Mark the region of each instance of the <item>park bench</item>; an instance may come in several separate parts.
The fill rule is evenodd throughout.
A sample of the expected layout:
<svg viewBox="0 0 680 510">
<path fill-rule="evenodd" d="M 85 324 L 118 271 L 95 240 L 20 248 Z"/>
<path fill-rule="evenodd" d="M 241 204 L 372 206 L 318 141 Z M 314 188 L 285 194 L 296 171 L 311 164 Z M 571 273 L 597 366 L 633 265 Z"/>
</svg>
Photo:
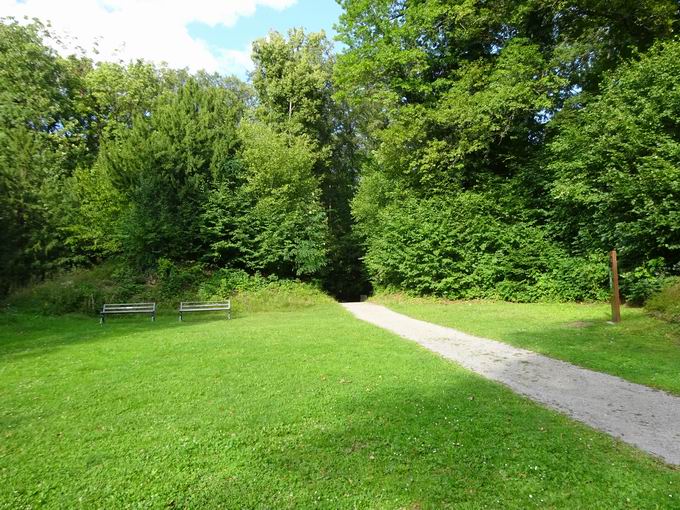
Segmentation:
<svg viewBox="0 0 680 510">
<path fill-rule="evenodd" d="M 179 321 L 183 321 L 183 313 L 188 312 L 196 312 L 219 311 L 226 311 L 227 319 L 231 319 L 231 312 L 230 299 L 223 302 L 181 302 L 179 309 Z"/>
<path fill-rule="evenodd" d="M 100 313 L 100 324 L 105 323 L 105 316 L 109 314 L 151 314 L 151 320 L 155 322 L 156 314 L 156 302 L 150 303 L 132 303 L 110 304 L 104 304 Z"/>
</svg>

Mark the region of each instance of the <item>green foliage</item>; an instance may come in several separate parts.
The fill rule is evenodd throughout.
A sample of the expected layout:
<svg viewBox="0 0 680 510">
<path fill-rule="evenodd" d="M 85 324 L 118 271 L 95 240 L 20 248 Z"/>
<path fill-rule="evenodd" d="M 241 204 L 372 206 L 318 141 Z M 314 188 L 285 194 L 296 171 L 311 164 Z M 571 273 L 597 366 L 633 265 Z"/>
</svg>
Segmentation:
<svg viewBox="0 0 680 510">
<path fill-rule="evenodd" d="M 679 260 L 678 173 L 678 42 L 671 42 L 680 14 L 676 2 L 573 2 L 495 1 L 485 2 L 425 0 L 421 2 L 346 0 L 338 29 L 340 39 L 347 47 L 336 65 L 336 96 L 348 101 L 358 113 L 368 155 L 353 206 L 358 231 L 367 242 L 366 263 L 374 283 L 421 292 L 462 297 L 491 296 L 517 300 L 603 298 L 607 287 L 602 256 L 613 247 L 618 248 L 625 272 L 661 256 L 672 266 Z M 476 212 L 462 196 L 485 196 L 489 203 Z"/>
<path fill-rule="evenodd" d="M 451 73 L 463 68 L 469 62 L 493 61 L 506 45 L 516 39 L 525 39 L 538 46 L 551 65 L 547 72 L 566 79 L 562 93 L 576 83 L 589 90 L 595 89 L 603 72 L 630 56 L 633 48 L 648 49 L 657 38 L 672 38 L 678 18 L 677 3 L 672 0 L 623 0 L 606 4 L 598 0 L 566 0 L 550 3 L 527 0 L 508 2 L 501 0 L 478 2 L 467 0 L 425 0 L 417 2 L 407 2 L 400 0 L 341 0 L 343 11 L 338 28 L 338 39 L 349 48 L 339 59 L 339 79 L 344 92 L 361 101 L 366 94 L 373 98 L 402 100 L 418 102 L 429 99 L 448 86 Z"/>
<path fill-rule="evenodd" d="M 425 200 L 407 199 L 384 208 L 379 214 L 376 230 L 367 238 L 366 266 L 374 281 L 382 287 L 394 287 L 422 294 L 432 294 L 456 299 L 497 298 L 514 301 L 558 300 L 563 301 L 598 300 L 606 297 L 603 287 L 607 277 L 606 260 L 602 257 L 579 258 L 571 256 L 548 238 L 544 229 L 515 219 L 512 212 L 483 195 L 467 192 L 448 200 L 435 199 Z"/>
<path fill-rule="evenodd" d="M 12 20 L 1 20 L 0 25 L 0 226 L 0 295 L 12 287 L 25 282 L 33 276 L 42 275 L 69 261 L 61 243 L 61 178 L 75 167 L 80 153 L 79 145 L 82 134 L 74 106 L 78 96 L 78 77 L 70 73 L 70 66 L 44 43 L 43 39 L 51 39 L 50 34 L 37 22 L 23 26 Z"/>
<path fill-rule="evenodd" d="M 206 277 L 204 269 L 200 265 L 194 264 L 188 264 L 178 265 L 165 258 L 160 258 L 157 263 L 154 283 L 158 290 L 160 299 L 169 300 L 187 295 L 193 294 L 198 286 Z"/>
<path fill-rule="evenodd" d="M 75 312 L 82 313 L 96 313 L 104 302 L 112 302 L 125 301 L 140 291 L 141 286 L 135 284 L 130 275 L 119 271 L 115 264 L 110 263 L 91 269 L 80 269 L 59 275 L 52 279 L 20 289 L 8 297 L 6 305 L 11 309 L 48 315 L 58 315 Z"/>
<path fill-rule="evenodd" d="M 41 23 L 37 22 L 22 26 L 15 20 L 2 18 L 0 25 L 0 57 L 2 64 L 0 68 L 0 103 L 3 107 L 0 111 L 0 123 L 6 136 L 11 132 L 5 128 L 16 128 L 22 126 L 43 133 L 54 133 L 69 108 L 70 97 L 69 80 L 65 64 L 42 40 L 53 40 L 51 35 Z"/>
<path fill-rule="evenodd" d="M 661 290 L 666 274 L 666 266 L 663 259 L 660 258 L 649 261 L 643 265 L 636 268 L 631 271 L 620 273 L 620 282 L 621 294 L 627 303 L 639 306 L 644 304 L 649 297 Z"/>
<path fill-rule="evenodd" d="M 151 116 L 137 116 L 131 129 L 118 136 L 116 141 L 105 146 L 100 156 L 100 163 L 116 188 L 125 198 L 127 206 L 115 225 L 122 239 L 121 246 L 125 255 L 141 267 L 151 267 L 160 256 L 176 260 L 196 258 L 204 252 L 207 242 L 202 235 L 201 212 L 211 187 L 229 177 L 230 160 L 234 158 L 237 143 L 236 124 L 243 111 L 243 104 L 237 94 L 225 87 L 218 87 L 192 77 L 175 92 L 166 93 L 157 100 Z"/>
<path fill-rule="evenodd" d="M 645 310 L 653 315 L 670 322 L 680 323 L 680 278 L 676 277 L 665 280 L 660 291 L 650 297 L 645 304 Z"/>
<path fill-rule="evenodd" d="M 99 163 L 90 168 L 80 168 L 75 171 L 71 178 L 66 181 L 64 187 L 64 201 L 67 205 L 64 212 L 65 224 L 63 228 L 66 236 L 65 241 L 73 253 L 79 253 L 87 260 L 100 260 L 120 254 L 123 250 L 123 240 L 117 225 L 117 220 L 122 217 L 126 204 L 124 196 L 113 184 L 106 168 Z"/>
<path fill-rule="evenodd" d="M 136 274 L 167 278 L 165 296 L 197 286 L 188 274 L 225 267 L 282 278 L 322 280 L 323 288 L 346 300 L 368 292 L 367 276 L 378 286 L 395 286 L 414 292 L 469 297 L 490 296 L 523 301 L 603 298 L 606 288 L 601 255 L 615 247 L 619 252 L 624 297 L 638 304 L 658 288 L 659 276 L 676 274 L 680 267 L 680 141 L 677 120 L 680 116 L 680 43 L 674 39 L 680 15 L 676 0 L 623 0 L 607 4 L 598 0 L 522 1 L 345 0 L 337 33 L 346 50 L 336 59 L 326 34 L 294 29 L 284 35 L 274 32 L 254 42 L 252 87 L 232 77 L 170 69 L 144 62 L 96 64 L 82 56 L 61 57 L 52 49 L 60 43 L 38 22 L 23 24 L 3 18 L 0 28 L 0 293 L 73 269 L 123 257 Z"/>
<path fill-rule="evenodd" d="M 313 175 L 312 168 L 317 159 L 313 143 L 305 136 L 278 132 L 263 123 L 243 123 L 241 129 L 243 144 L 242 157 L 247 169 L 243 198 L 253 205 L 240 220 L 240 234 L 246 246 L 243 252 L 249 268 L 285 276 L 315 274 L 326 264 L 327 217 L 321 205 L 318 179 Z"/>
<path fill-rule="evenodd" d="M 151 112 L 156 98 L 166 90 L 172 87 L 175 73 L 164 68 L 156 68 L 153 64 L 137 61 L 126 66 L 116 63 L 100 62 L 86 74 L 84 81 L 89 94 L 89 106 L 91 111 L 90 126 L 90 135 L 96 138 L 97 142 L 114 139 L 119 135 L 124 135 L 127 130 L 131 128 L 136 117 Z"/>
<path fill-rule="evenodd" d="M 48 315 L 59 315 L 71 313 L 94 314 L 99 312 L 103 303 L 124 302 L 156 301 L 161 312 L 175 312 L 180 301 L 233 299 L 234 314 L 247 314 L 259 311 L 290 310 L 333 301 L 320 290 L 318 285 L 294 280 L 280 279 L 274 275 L 265 277 L 258 274 L 252 275 L 242 270 L 225 268 L 211 270 L 198 263 L 176 263 L 161 257 L 156 267 L 143 273 L 123 262 L 110 262 L 88 269 L 78 269 L 60 274 L 51 279 L 19 289 L 8 296 L 2 307 L 15 312 Z"/>
<path fill-rule="evenodd" d="M 680 111 L 680 41 L 658 45 L 635 61 L 622 66 L 604 82 L 602 95 L 582 108 L 575 108 L 573 104 L 556 119 L 558 134 L 549 146 L 552 160 L 548 168 L 556 175 L 550 191 L 554 206 L 551 213 L 555 231 L 578 246 L 603 250 L 617 248 L 624 267 L 630 270 L 660 256 L 673 264 L 680 259 Z"/>
<path fill-rule="evenodd" d="M 327 141 L 330 123 L 329 115 L 331 108 L 331 81 L 333 62 L 330 43 L 323 32 L 306 34 L 302 29 L 290 29 L 287 39 L 280 33 L 273 31 L 265 38 L 256 40 L 253 45 L 253 60 L 255 67 L 251 77 L 260 102 L 259 113 L 261 118 L 269 124 L 285 126 L 298 134 L 305 133 L 322 142 Z"/>
<path fill-rule="evenodd" d="M 317 286 L 307 283 L 291 280 L 282 280 L 272 275 L 265 277 L 258 274 L 250 275 L 243 270 L 221 269 L 214 272 L 211 277 L 200 285 L 197 292 L 198 298 L 202 300 L 222 300 L 231 298 L 235 313 L 250 313 L 277 310 L 289 310 L 326 303 L 333 302 L 330 298 L 321 292 Z"/>
<path fill-rule="evenodd" d="M 307 33 L 300 29 L 293 29 L 285 37 L 275 31 L 253 44 L 253 59 L 255 68 L 251 76 L 260 103 L 255 111 L 256 117 L 274 131 L 286 132 L 292 135 L 303 135 L 315 157 L 312 170 L 318 181 L 321 202 L 327 218 L 327 233 L 323 242 L 327 252 L 327 262 L 313 273 L 323 278 L 325 288 L 337 296 L 356 300 L 368 285 L 360 261 L 362 248 L 352 231 L 353 225 L 349 204 L 355 190 L 359 162 L 363 156 L 355 124 L 357 116 L 345 101 L 334 98 L 332 45 L 323 32 Z M 310 263 L 317 259 L 314 249 L 308 242 L 304 251 Z"/>
</svg>

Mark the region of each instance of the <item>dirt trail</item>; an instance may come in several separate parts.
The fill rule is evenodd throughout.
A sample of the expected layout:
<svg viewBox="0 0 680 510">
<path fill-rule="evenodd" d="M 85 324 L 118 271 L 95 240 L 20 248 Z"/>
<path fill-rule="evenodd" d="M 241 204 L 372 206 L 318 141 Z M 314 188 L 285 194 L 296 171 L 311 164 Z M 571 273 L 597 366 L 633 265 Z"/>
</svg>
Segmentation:
<svg viewBox="0 0 680 510">
<path fill-rule="evenodd" d="M 481 375 L 504 384 L 516 392 L 548 406 L 659 457 L 671 464 L 680 465 L 680 398 L 642 385 L 631 383 L 617 377 L 593 371 L 493 340 L 473 336 L 453 329 L 414 319 L 372 303 L 346 303 L 342 305 L 358 318 L 409 339 Z"/>
</svg>

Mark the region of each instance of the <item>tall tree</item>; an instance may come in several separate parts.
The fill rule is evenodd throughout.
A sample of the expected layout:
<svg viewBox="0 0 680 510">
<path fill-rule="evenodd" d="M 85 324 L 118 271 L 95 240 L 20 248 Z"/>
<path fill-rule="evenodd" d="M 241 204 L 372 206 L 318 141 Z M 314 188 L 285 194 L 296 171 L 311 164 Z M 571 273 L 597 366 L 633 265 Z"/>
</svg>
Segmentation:
<svg viewBox="0 0 680 510">
<path fill-rule="evenodd" d="M 260 122 L 249 122 L 240 127 L 243 143 L 242 157 L 246 168 L 246 177 L 241 196 L 250 206 L 239 222 L 239 235 L 242 245 L 242 255 L 249 268 L 281 276 L 292 276 L 315 275 L 326 265 L 328 235 L 327 216 L 321 204 L 318 177 L 314 175 L 313 169 L 318 156 L 315 144 L 305 135 L 278 132 L 268 125 Z"/>
<path fill-rule="evenodd" d="M 634 2 L 630 0 L 607 2 L 592 0 L 535 1 L 419 0 L 341 0 L 344 9 L 338 29 L 347 50 L 339 57 L 336 72 L 339 95 L 358 112 L 367 112 L 360 122 L 369 152 L 353 209 L 369 250 L 368 260 L 398 260 L 398 250 L 417 242 L 408 249 L 415 259 L 428 256 L 430 248 L 405 234 L 401 242 L 380 243 L 381 232 L 394 223 L 386 211 L 396 216 L 401 204 L 409 203 L 411 209 L 422 207 L 417 217 L 431 214 L 430 199 L 446 210 L 461 195 L 482 193 L 494 203 L 502 203 L 509 213 L 502 221 L 541 226 L 552 219 L 545 193 L 551 186 L 552 173 L 545 165 L 544 143 L 554 134 L 555 116 L 567 105 L 572 109 L 582 108 L 599 95 L 603 77 L 637 52 L 647 50 L 655 41 L 672 38 L 678 22 L 678 3 L 672 0 Z M 442 211 L 442 222 L 458 221 L 442 231 L 451 232 L 474 227 L 474 218 Z M 571 239 L 550 230 L 553 243 L 561 243 L 575 254 L 585 253 L 574 249 Z M 477 250 L 482 254 L 490 245 L 479 236 Z M 370 264 L 375 281 L 381 281 L 375 264 Z M 586 250 L 601 250 L 601 244 L 591 243 Z M 372 250 L 385 250 L 384 257 Z M 443 257 L 441 265 L 452 262 Z M 435 282 L 430 288 L 442 288 Z"/>
<path fill-rule="evenodd" d="M 120 236 L 127 256 L 140 266 L 152 265 L 160 256 L 175 260 L 197 259 L 206 251 L 208 242 L 203 233 L 201 216 L 211 186 L 229 177 L 237 145 L 236 126 L 243 113 L 244 105 L 240 97 L 228 87 L 199 78 L 189 78 L 177 91 L 169 91 L 159 97 L 154 104 L 150 115 L 137 115 L 129 130 L 105 147 L 100 156 L 100 164 L 129 205 L 118 222 Z"/>
<path fill-rule="evenodd" d="M 306 34 L 302 29 L 292 29 L 287 37 L 272 31 L 268 37 L 256 41 L 253 48 L 254 70 L 252 74 L 253 85 L 258 95 L 259 104 L 257 115 L 259 119 L 279 131 L 306 136 L 315 148 L 314 173 L 318 176 L 321 189 L 321 200 L 324 205 L 330 229 L 329 261 L 322 276 L 327 290 L 341 297 L 357 297 L 365 288 L 366 283 L 361 270 L 361 252 L 353 236 L 349 203 L 355 191 L 357 173 L 361 156 L 358 148 L 353 111 L 342 101 L 334 100 L 333 72 L 335 63 L 331 45 L 323 32 Z"/>
<path fill-rule="evenodd" d="M 279 126 L 297 134 L 307 134 L 322 147 L 328 142 L 333 123 L 332 117 L 331 84 L 333 60 L 330 43 L 323 32 L 306 34 L 302 29 L 291 29 L 287 38 L 277 32 L 270 32 L 268 37 L 254 41 L 252 57 L 255 65 L 251 77 L 253 85 L 257 93 L 260 106 L 258 112 L 261 119 L 269 124 Z"/>
<path fill-rule="evenodd" d="M 24 282 L 33 275 L 42 276 L 56 266 L 65 255 L 61 241 L 61 216 L 59 212 L 63 177 L 70 175 L 86 151 L 82 147 L 82 123 L 76 105 L 81 87 L 78 75 L 73 72 L 77 59 L 63 60 L 42 41 L 52 36 L 39 22 L 21 25 L 11 19 L 0 22 L 0 221 L 2 225 L 0 243 L 0 294 L 11 285 Z"/>
<path fill-rule="evenodd" d="M 657 45 L 638 59 L 622 66 L 603 82 L 602 94 L 584 107 L 568 105 L 555 120 L 556 135 L 549 146 L 550 162 L 549 166 L 555 177 L 549 189 L 554 205 L 551 211 L 551 225 L 561 238 L 570 240 L 580 252 L 595 248 L 600 250 L 619 249 L 624 269 L 629 269 L 661 256 L 669 270 L 680 261 L 680 43 L 675 41 Z"/>
<path fill-rule="evenodd" d="M 584 92 L 596 92 L 603 72 L 617 65 L 634 50 L 648 48 L 656 38 L 670 38 L 678 19 L 677 1 L 611 2 L 572 0 L 553 2 L 524 1 L 424 0 L 410 3 L 399 0 L 345 0 L 339 28 L 340 40 L 349 48 L 338 61 L 338 83 L 347 101 L 374 103 L 366 110 L 379 116 L 385 129 L 373 121 L 370 135 L 380 144 L 376 157 L 393 179 L 403 180 L 406 186 L 428 192 L 460 186 L 467 188 L 518 172 L 533 157 L 542 140 L 546 122 L 568 97 Z"/>
</svg>

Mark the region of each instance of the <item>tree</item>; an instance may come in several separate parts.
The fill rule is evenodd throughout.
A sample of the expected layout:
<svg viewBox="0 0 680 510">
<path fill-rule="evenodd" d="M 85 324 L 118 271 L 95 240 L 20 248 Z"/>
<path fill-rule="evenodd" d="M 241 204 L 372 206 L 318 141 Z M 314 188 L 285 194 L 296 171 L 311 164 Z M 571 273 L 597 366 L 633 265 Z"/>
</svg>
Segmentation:
<svg viewBox="0 0 680 510">
<path fill-rule="evenodd" d="M 99 163 L 129 205 L 117 223 L 122 249 L 128 257 L 141 267 L 149 267 L 161 256 L 172 260 L 195 260 L 203 254 L 210 242 L 205 237 L 201 219 L 209 191 L 215 185 L 229 178 L 238 142 L 236 127 L 245 107 L 238 95 L 227 86 L 199 78 L 189 78 L 178 90 L 165 92 L 154 104 L 149 115 L 137 115 L 130 129 L 119 135 L 116 140 L 104 146 Z"/>
<path fill-rule="evenodd" d="M 287 38 L 276 32 L 271 32 L 268 37 L 255 42 L 253 52 L 254 70 L 252 74 L 253 84 L 259 98 L 258 118 L 276 131 L 305 136 L 316 154 L 313 171 L 318 178 L 323 205 L 331 234 L 327 237 L 329 262 L 322 273 L 325 288 L 336 295 L 345 298 L 358 298 L 359 294 L 366 292 L 366 281 L 360 260 L 361 248 L 354 238 L 349 204 L 355 190 L 361 152 L 359 148 L 353 112 L 343 100 L 334 100 L 333 70 L 335 63 L 330 44 L 323 32 L 307 34 L 301 29 L 290 30 Z"/>
<path fill-rule="evenodd" d="M 619 249 L 624 268 L 630 269 L 661 256 L 670 267 L 680 261 L 680 43 L 675 41 L 658 44 L 637 59 L 622 66 L 604 81 L 601 95 L 582 108 L 570 104 L 555 120 L 556 135 L 549 146 L 550 169 L 555 175 L 549 191 L 554 203 L 551 213 L 551 222 L 560 237 L 574 243 L 578 251 Z"/>
<path fill-rule="evenodd" d="M 495 183 L 519 173 L 538 153 L 543 140 L 546 123 L 568 98 L 583 91 L 594 93 L 604 72 L 619 64 L 634 48 L 645 49 L 657 38 L 671 37 L 679 15 L 676 1 L 631 2 L 565 1 L 548 3 L 529 0 L 515 2 L 495 1 L 488 2 L 427 0 L 418 2 L 346 0 L 339 27 L 339 38 L 349 49 L 338 59 L 337 80 L 343 97 L 355 104 L 371 103 L 366 109 L 378 119 L 367 125 L 372 131 L 365 134 L 377 142 L 375 156 L 393 179 L 405 180 L 407 186 L 426 194 Z"/>
<path fill-rule="evenodd" d="M 79 83 L 78 76 L 72 73 L 71 62 L 60 58 L 42 40 L 51 36 L 39 22 L 23 26 L 12 20 L 4 20 L 0 25 L 0 222 L 3 226 L 0 241 L 0 293 L 6 292 L 10 286 L 26 282 L 32 276 L 44 277 L 47 272 L 62 264 L 68 264 L 68 254 L 64 251 L 61 234 L 62 220 L 60 209 L 62 179 L 73 171 L 82 154 L 81 125 L 75 105 Z"/>
<path fill-rule="evenodd" d="M 277 125 L 296 134 L 306 134 L 319 143 L 321 149 L 328 141 L 332 124 L 331 107 L 331 82 L 333 63 L 330 43 L 323 32 L 307 34 L 301 29 L 291 29 L 286 40 L 279 32 L 271 31 L 268 37 L 254 41 L 252 58 L 255 65 L 251 78 L 260 103 L 258 111 L 260 119 L 272 125 Z"/>
<path fill-rule="evenodd" d="M 266 124 L 255 122 L 245 124 L 240 128 L 243 144 L 242 157 L 247 169 L 243 197 L 251 206 L 241 219 L 239 233 L 243 247 L 242 252 L 249 268 L 283 276 L 316 275 L 326 264 L 328 234 L 327 217 L 321 204 L 318 178 L 313 173 L 313 167 L 318 157 L 314 145 L 307 136 L 277 132 Z"/>
<path fill-rule="evenodd" d="M 395 225 L 386 211 L 393 215 L 403 204 L 421 200 L 447 204 L 482 194 L 494 203 L 501 200 L 512 214 L 513 222 L 522 222 L 528 233 L 533 225 L 543 226 L 558 216 L 549 214 L 545 191 L 550 188 L 553 175 L 546 167 L 545 143 L 554 135 L 558 113 L 566 107 L 579 109 L 596 100 L 604 76 L 638 51 L 647 50 L 656 40 L 671 39 L 678 21 L 677 1 L 605 2 L 594 0 L 567 0 L 555 2 L 520 1 L 428 0 L 409 2 L 398 0 L 344 0 L 338 32 L 347 49 L 338 59 L 336 71 L 337 96 L 348 102 L 355 112 L 366 112 L 358 118 L 368 152 L 353 210 L 366 246 L 368 266 L 377 282 L 376 260 L 393 255 L 396 242 L 380 242 L 387 227 Z M 596 242 L 574 249 L 574 229 L 558 234 L 559 228 L 540 230 L 552 252 L 578 257 L 603 248 Z M 415 261 L 431 256 L 426 242 L 409 248 Z M 466 231 L 473 219 L 463 216 L 449 229 Z M 489 248 L 485 237 L 477 237 L 479 254 Z M 451 261 L 444 257 L 438 260 L 442 268 Z M 655 211 L 667 210 L 653 205 Z M 413 206 L 414 215 L 422 214 Z"/>
</svg>

